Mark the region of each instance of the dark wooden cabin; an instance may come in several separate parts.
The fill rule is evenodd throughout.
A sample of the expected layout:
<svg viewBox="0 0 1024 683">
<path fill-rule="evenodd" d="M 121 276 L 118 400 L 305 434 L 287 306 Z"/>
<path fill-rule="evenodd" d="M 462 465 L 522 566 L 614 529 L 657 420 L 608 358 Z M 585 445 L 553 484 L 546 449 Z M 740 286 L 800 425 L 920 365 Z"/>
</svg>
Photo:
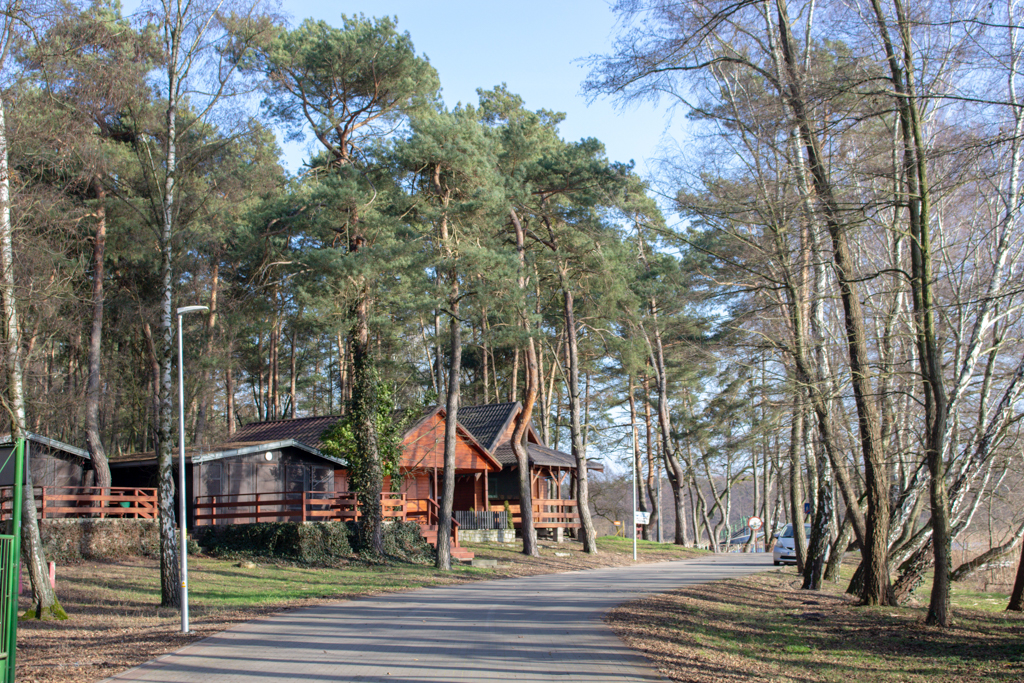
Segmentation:
<svg viewBox="0 0 1024 683">
<path fill-rule="evenodd" d="M 91 486 L 93 475 L 91 456 L 88 451 L 57 440 L 32 433 L 26 433 L 27 458 L 34 486 L 59 488 Z M 4 487 L 13 485 L 14 471 L 12 453 L 14 445 L 11 435 L 0 435 L 0 486 Z"/>
</svg>

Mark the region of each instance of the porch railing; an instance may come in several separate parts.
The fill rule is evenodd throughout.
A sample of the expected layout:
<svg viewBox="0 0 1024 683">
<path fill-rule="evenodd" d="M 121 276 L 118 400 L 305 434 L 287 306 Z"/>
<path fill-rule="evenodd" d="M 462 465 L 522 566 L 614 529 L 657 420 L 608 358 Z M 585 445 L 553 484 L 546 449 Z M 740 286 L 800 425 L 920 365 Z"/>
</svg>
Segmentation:
<svg viewBox="0 0 1024 683">
<path fill-rule="evenodd" d="M 576 501 L 563 499 L 542 499 L 534 498 L 532 502 L 534 527 L 539 529 L 548 528 L 580 528 L 580 523 Z M 520 504 L 516 502 L 510 506 L 514 528 L 520 528 L 522 524 Z M 504 506 L 491 504 L 491 511 L 496 512 L 504 510 Z"/>
<path fill-rule="evenodd" d="M 35 486 L 34 491 L 38 519 L 58 518 L 111 517 L 153 519 L 157 518 L 157 497 L 155 488 L 119 487 L 91 487 L 79 486 L 65 487 Z M 0 520 L 11 519 L 12 486 L 0 487 Z"/>
<path fill-rule="evenodd" d="M 242 523 L 264 521 L 342 521 L 357 520 L 362 517 L 361 506 L 355 494 L 350 492 L 323 492 L 304 491 L 300 492 L 273 492 L 208 496 L 197 496 L 194 505 L 194 517 L 196 526 L 223 523 Z M 390 493 L 380 494 L 384 518 L 406 521 L 406 494 Z"/>
<path fill-rule="evenodd" d="M 454 511 L 453 516 L 463 530 L 482 530 L 507 529 L 508 515 L 503 508 L 499 511 Z"/>
</svg>

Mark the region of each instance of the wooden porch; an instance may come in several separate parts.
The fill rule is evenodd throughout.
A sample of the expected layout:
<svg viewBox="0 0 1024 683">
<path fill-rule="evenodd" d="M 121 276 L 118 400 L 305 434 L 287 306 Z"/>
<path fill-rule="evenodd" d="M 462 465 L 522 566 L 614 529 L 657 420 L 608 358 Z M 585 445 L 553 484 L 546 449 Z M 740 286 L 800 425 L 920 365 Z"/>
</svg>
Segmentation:
<svg viewBox="0 0 1024 683">
<path fill-rule="evenodd" d="M 555 528 L 579 528 L 581 524 L 577 510 L 577 504 L 576 500 L 556 499 L 542 499 L 534 498 L 532 502 L 534 527 L 538 529 Z M 520 529 L 522 525 L 521 507 L 518 501 L 509 501 L 512 514 L 513 528 Z M 504 510 L 504 505 L 498 505 L 492 504 L 490 508 L 492 512 L 499 512 Z"/>
<path fill-rule="evenodd" d="M 220 524 L 242 524 L 263 521 L 305 522 L 310 521 L 359 521 L 362 517 L 361 504 L 353 492 L 295 491 L 285 492 L 254 493 L 197 497 L 194 504 L 194 519 L 197 526 Z M 385 519 L 417 522 L 423 536 L 435 548 L 437 541 L 439 504 L 431 498 L 424 499 L 408 498 L 405 493 L 381 493 L 381 503 Z M 473 553 L 459 545 L 459 524 L 453 517 L 451 557 L 462 560 L 472 560 Z"/>
<path fill-rule="evenodd" d="M 155 488 L 115 487 L 108 488 L 77 486 L 35 486 L 34 491 L 38 519 L 67 518 L 120 518 L 153 519 L 157 518 L 157 494 Z M 12 486 L 0 487 L 0 520 L 10 520 L 13 495 Z"/>
</svg>

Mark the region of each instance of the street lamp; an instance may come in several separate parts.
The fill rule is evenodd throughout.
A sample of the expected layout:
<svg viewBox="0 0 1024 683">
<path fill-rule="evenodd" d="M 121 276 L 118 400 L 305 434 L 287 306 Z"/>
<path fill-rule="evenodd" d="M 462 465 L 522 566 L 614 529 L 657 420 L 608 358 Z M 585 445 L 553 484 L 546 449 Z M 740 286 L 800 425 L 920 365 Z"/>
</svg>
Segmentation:
<svg viewBox="0 0 1024 683">
<path fill-rule="evenodd" d="M 633 538 L 633 561 L 637 562 L 637 526 L 636 519 L 637 501 L 636 440 L 636 426 L 634 422 L 630 422 L 631 449 L 630 456 L 632 479 L 632 509 L 631 514 L 632 518 Z"/>
<path fill-rule="evenodd" d="M 207 306 L 199 305 L 181 307 L 177 309 L 178 323 L 178 373 L 179 395 L 179 508 L 180 542 L 181 604 L 181 633 L 189 633 L 187 554 L 186 498 L 185 477 L 185 438 L 183 364 L 182 319 L 184 314 L 193 312 L 210 310 Z"/>
</svg>

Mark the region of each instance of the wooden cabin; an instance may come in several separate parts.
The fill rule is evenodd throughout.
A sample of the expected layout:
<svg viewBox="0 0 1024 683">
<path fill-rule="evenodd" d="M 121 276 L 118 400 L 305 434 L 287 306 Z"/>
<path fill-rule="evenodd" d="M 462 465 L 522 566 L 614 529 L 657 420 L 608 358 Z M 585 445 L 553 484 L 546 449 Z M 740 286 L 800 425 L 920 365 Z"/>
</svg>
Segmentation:
<svg viewBox="0 0 1024 683">
<path fill-rule="evenodd" d="M 91 455 L 88 451 L 38 434 L 26 433 L 26 461 L 30 470 L 38 518 L 43 519 L 78 517 L 124 517 L 153 519 L 156 515 L 156 490 L 151 488 L 96 487 Z M 0 519 L 7 519 L 10 514 L 14 476 L 13 441 L 8 434 L 0 437 Z"/>
<path fill-rule="evenodd" d="M 27 454 L 33 485 L 37 487 L 81 487 L 91 485 L 93 474 L 91 457 L 88 451 L 60 441 L 29 432 L 25 437 Z M 0 486 L 9 486 L 13 485 L 14 471 L 12 452 L 15 444 L 10 434 L 0 436 Z"/>
<path fill-rule="evenodd" d="M 573 481 L 577 469 L 574 457 L 569 454 L 547 447 L 531 423 L 528 428 L 526 437 L 534 512 L 534 526 L 538 529 L 550 529 L 559 539 L 564 530 L 580 527 L 576 502 L 572 499 Z M 520 528 L 519 508 L 520 498 L 518 463 L 512 448 L 511 439 L 517 420 L 523 409 L 521 402 L 462 407 L 459 412 L 459 420 L 495 458 L 502 466 L 501 471 L 488 475 L 489 509 L 493 511 L 503 510 L 506 500 L 513 512 L 515 528 Z M 603 466 L 596 462 L 588 461 L 588 470 L 603 471 Z"/>
<path fill-rule="evenodd" d="M 195 447 L 186 450 L 186 497 L 190 501 L 188 525 L 251 523 L 258 521 L 297 521 L 358 519 L 361 510 L 351 490 L 346 462 L 325 454 L 320 436 L 340 419 L 339 415 L 258 422 L 243 426 L 226 442 L 211 448 Z M 505 528 L 504 501 L 509 501 L 516 519 L 519 501 L 517 464 L 509 440 L 522 407 L 520 403 L 461 407 L 456 437 L 456 467 L 453 506 L 456 523 L 472 529 L 493 530 Z M 387 516 L 420 522 L 428 541 L 436 528 L 444 457 L 445 408 L 436 406 L 424 410 L 403 433 L 398 487 L 392 493 L 390 479 L 386 480 L 382 502 Z M 570 499 L 570 483 L 576 468 L 571 456 L 545 446 L 531 424 L 528 434 L 528 451 L 534 495 L 534 518 L 537 528 L 562 530 L 579 526 L 575 501 Z M 152 452 L 111 457 L 111 470 L 116 486 L 156 486 L 156 456 Z"/>
</svg>

